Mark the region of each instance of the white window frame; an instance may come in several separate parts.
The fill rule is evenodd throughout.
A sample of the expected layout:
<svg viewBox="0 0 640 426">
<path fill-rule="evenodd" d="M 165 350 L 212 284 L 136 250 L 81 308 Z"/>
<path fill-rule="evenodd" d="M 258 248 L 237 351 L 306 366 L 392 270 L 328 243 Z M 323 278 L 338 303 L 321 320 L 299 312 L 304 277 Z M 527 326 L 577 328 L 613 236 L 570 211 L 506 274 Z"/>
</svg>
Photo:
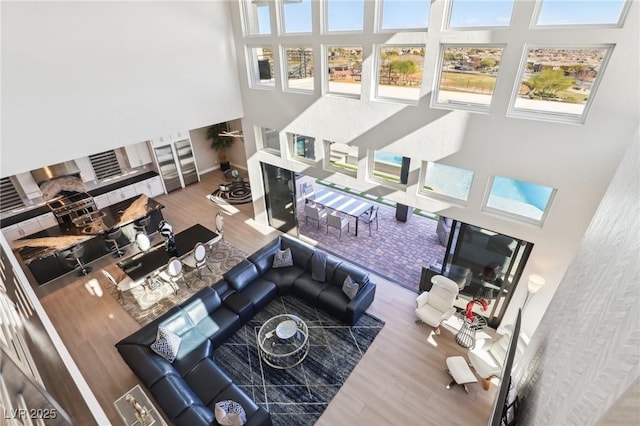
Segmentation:
<svg viewBox="0 0 640 426">
<path fill-rule="evenodd" d="M 254 49 L 267 48 L 271 48 L 273 56 L 272 60 L 274 69 L 273 72 L 276 75 L 277 71 L 275 54 L 276 50 L 270 45 L 246 45 L 246 53 L 248 70 L 249 86 L 250 88 L 267 90 L 275 90 L 275 84 L 276 76 L 272 74 L 272 83 L 266 84 L 260 82 L 258 59 Z"/>
<path fill-rule="evenodd" d="M 379 0 L 376 5 L 375 22 L 375 31 L 379 33 L 386 33 L 409 32 L 424 32 L 428 31 L 428 26 L 431 15 L 431 1 L 425 1 L 429 10 L 427 17 L 427 22 L 424 27 L 392 28 L 382 28 L 384 0 Z"/>
<path fill-rule="evenodd" d="M 603 77 L 607 65 L 615 46 L 614 44 L 600 44 L 578 45 L 569 46 L 565 45 L 542 45 L 538 44 L 532 45 L 525 45 L 508 108 L 506 116 L 515 118 L 530 119 L 543 121 L 576 124 L 583 124 L 586 120 Z M 599 74 L 592 86 L 588 98 L 581 115 L 567 113 L 551 112 L 539 110 L 516 108 L 515 103 L 518 98 L 520 88 L 526 67 L 530 50 L 537 49 L 555 49 L 559 50 L 568 49 L 607 49 L 600 66 Z"/>
<path fill-rule="evenodd" d="M 496 81 L 490 104 L 486 105 L 469 102 L 451 102 L 445 103 L 437 101 L 440 89 L 441 73 L 442 75 L 445 50 L 452 47 L 469 48 L 478 48 L 482 49 L 491 48 L 501 48 L 503 56 L 506 48 L 506 44 L 472 44 L 466 43 L 462 44 L 454 43 L 446 43 L 440 45 L 440 49 L 438 54 L 437 67 L 437 73 L 434 79 L 433 94 L 430 107 L 434 108 L 452 110 L 464 110 L 474 112 L 487 114 L 492 112 L 496 101 L 496 92 L 498 92 L 499 85 L 501 81 L 501 76 L 503 69 L 502 65 L 503 61 L 501 57 L 500 65 L 496 77 Z"/>
<path fill-rule="evenodd" d="M 439 162 L 435 161 L 422 161 L 419 177 L 419 183 L 417 186 L 417 195 L 435 199 L 437 199 L 457 204 L 461 206 L 468 206 L 468 198 L 475 179 L 475 172 L 474 170 Z M 427 172 L 428 163 L 438 164 L 442 165 L 470 171 L 472 173 L 471 182 L 468 190 L 466 199 L 462 199 L 452 196 L 429 190 L 424 188 Z"/>
<path fill-rule="evenodd" d="M 539 226 L 542 226 L 548 214 L 557 192 L 557 188 L 552 188 L 552 190 L 544 210 L 540 219 L 534 219 L 530 217 L 507 211 L 488 206 L 488 201 L 491 194 L 491 190 L 496 176 L 492 175 L 488 182 L 484 196 L 481 210 L 485 212 L 491 213 L 496 215 Z M 505 178 L 514 180 L 518 180 L 520 179 L 511 178 L 504 176 L 498 176 Z M 535 182 L 526 182 L 530 184 Z M 548 186 L 542 184 L 537 185 Z"/>
<path fill-rule="evenodd" d="M 319 164 L 322 160 L 322 150 L 318 150 L 318 138 L 311 136 L 293 132 L 286 132 L 287 144 L 289 152 L 289 158 L 293 161 L 315 166 Z M 314 151 L 315 159 L 311 159 L 297 155 L 296 150 L 296 140 L 298 136 L 308 138 L 313 138 Z"/>
<path fill-rule="evenodd" d="M 367 180 L 381 185 L 390 188 L 402 190 L 406 190 L 408 184 L 403 184 L 399 182 L 394 182 L 390 181 L 380 178 L 374 176 L 374 163 L 375 165 L 374 157 L 376 151 L 387 152 L 394 153 L 391 151 L 375 150 L 367 150 Z M 400 156 L 401 154 L 393 153 Z"/>
<path fill-rule="evenodd" d="M 268 127 L 260 126 L 255 126 L 255 131 L 257 144 L 260 151 L 267 152 L 281 157 L 281 149 L 277 150 L 273 148 L 266 146 L 264 138 L 264 129 L 267 129 L 275 131 L 278 133 L 278 139 L 280 142 L 280 132 L 278 132 L 274 129 Z"/>
<path fill-rule="evenodd" d="M 341 142 L 327 140 L 323 140 L 324 151 L 323 162 L 323 167 L 325 170 L 348 176 L 352 177 L 357 178 L 358 169 L 358 165 L 356 165 L 356 171 L 351 171 L 341 168 L 330 165 L 331 145 L 333 143 L 343 143 Z M 359 151 L 360 147 L 354 146 Z M 348 144 L 344 143 L 342 144 L 352 146 Z"/>
<path fill-rule="evenodd" d="M 373 85 L 374 83 L 373 97 L 377 100 L 389 101 L 412 105 L 418 105 L 423 92 L 423 86 L 425 79 L 425 74 L 424 61 L 422 67 L 422 79 L 420 83 L 420 87 L 418 89 L 418 99 L 414 99 L 380 96 L 378 92 L 380 76 L 380 71 L 382 59 L 381 56 L 381 51 L 383 48 L 398 47 L 420 48 L 424 49 L 425 54 L 424 58 L 426 63 L 427 58 L 426 56 L 427 52 L 425 44 L 415 44 L 409 43 L 407 44 L 379 44 L 374 46 L 375 52 L 375 71 Z"/>
<path fill-rule="evenodd" d="M 269 12 L 270 28 L 270 32 L 262 34 L 260 33 L 255 33 L 255 34 L 251 32 L 251 26 L 249 17 L 250 15 L 248 8 L 254 0 L 242 0 L 241 5 L 241 12 L 242 26 L 245 37 L 267 37 L 272 35 L 274 31 L 272 23 L 273 19 L 272 18 L 273 10 L 270 3 L 268 4 Z"/>
<path fill-rule="evenodd" d="M 538 24 L 544 0 L 540 0 L 536 2 L 534 13 L 532 17 L 531 27 L 535 29 L 580 29 L 597 28 L 601 29 L 612 28 L 622 28 L 633 0 L 626 0 L 623 6 L 618 19 L 617 23 L 609 23 L 599 24 L 595 23 L 581 24 Z"/>
<path fill-rule="evenodd" d="M 282 64 L 281 69 L 285 71 L 282 72 L 283 81 L 282 83 L 283 91 L 304 94 L 314 94 L 316 85 L 316 75 L 315 56 L 312 45 L 297 44 L 295 45 L 281 45 L 281 52 Z M 312 60 L 314 64 L 313 79 L 314 85 L 314 89 L 303 89 L 293 88 L 289 87 L 288 64 L 287 48 L 311 48 L 312 56 Z"/>
</svg>

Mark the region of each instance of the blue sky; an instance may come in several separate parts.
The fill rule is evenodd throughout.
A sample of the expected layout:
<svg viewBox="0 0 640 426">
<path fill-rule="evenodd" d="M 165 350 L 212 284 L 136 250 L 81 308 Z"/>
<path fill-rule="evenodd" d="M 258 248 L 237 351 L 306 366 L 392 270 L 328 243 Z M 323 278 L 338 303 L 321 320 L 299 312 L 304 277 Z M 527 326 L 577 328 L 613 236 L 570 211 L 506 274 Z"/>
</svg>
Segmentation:
<svg viewBox="0 0 640 426">
<path fill-rule="evenodd" d="M 608 24 L 617 22 L 625 0 L 543 0 L 538 23 L 542 25 L 583 24 Z M 453 0 L 450 27 L 505 26 L 509 25 L 515 0 Z M 382 29 L 413 28 L 425 28 L 428 22 L 430 0 L 384 0 L 382 4 Z M 364 3 L 371 0 L 327 0 L 328 31 L 362 31 L 364 14 Z M 303 0 L 293 3 L 285 3 L 284 8 L 286 33 L 311 32 L 312 21 L 311 14 L 311 2 L 319 0 Z M 267 7 L 259 7 L 258 12 L 259 23 L 262 33 L 269 32 L 269 12 Z"/>
</svg>

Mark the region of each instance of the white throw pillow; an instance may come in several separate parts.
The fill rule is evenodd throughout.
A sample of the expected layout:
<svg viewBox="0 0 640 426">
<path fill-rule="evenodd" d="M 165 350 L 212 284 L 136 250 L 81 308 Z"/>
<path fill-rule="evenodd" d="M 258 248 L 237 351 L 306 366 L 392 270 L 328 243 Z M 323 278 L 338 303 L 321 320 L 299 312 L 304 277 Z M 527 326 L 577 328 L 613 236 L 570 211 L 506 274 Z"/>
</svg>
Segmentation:
<svg viewBox="0 0 640 426">
<path fill-rule="evenodd" d="M 348 275 L 345 279 L 343 283 L 342 290 L 347 296 L 350 300 L 354 299 L 357 293 L 359 288 L 359 284 L 352 279 L 351 276 Z"/>
<path fill-rule="evenodd" d="M 235 401 L 229 400 L 221 401 L 215 404 L 215 409 L 214 409 L 216 420 L 221 426 L 242 426 L 246 421 L 246 414 L 242 406 Z"/>
<path fill-rule="evenodd" d="M 155 341 L 149 346 L 153 351 L 167 360 L 172 363 L 176 358 L 181 342 L 181 338 L 171 331 L 163 327 L 159 327 Z"/>
</svg>

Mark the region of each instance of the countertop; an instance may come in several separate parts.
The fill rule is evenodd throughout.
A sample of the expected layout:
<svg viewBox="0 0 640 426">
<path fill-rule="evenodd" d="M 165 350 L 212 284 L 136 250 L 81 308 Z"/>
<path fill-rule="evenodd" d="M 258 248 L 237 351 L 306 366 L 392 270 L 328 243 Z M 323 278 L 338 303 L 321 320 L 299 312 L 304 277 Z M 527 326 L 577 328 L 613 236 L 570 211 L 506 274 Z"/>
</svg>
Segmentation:
<svg viewBox="0 0 640 426">
<path fill-rule="evenodd" d="M 90 184 L 86 182 L 87 192 L 93 197 L 104 194 L 113 190 L 117 189 L 159 176 L 158 172 L 152 171 L 145 172 L 133 175 L 106 185 L 100 186 L 92 189 Z M 5 217 L 0 218 L 0 228 L 2 228 L 13 225 L 38 216 L 51 212 L 51 209 L 44 203 L 10 216 L 5 216 L 11 212 L 4 213 Z"/>
<path fill-rule="evenodd" d="M 104 208 L 92 214 L 92 220 L 76 225 L 71 223 L 58 225 L 14 241 L 11 245 L 14 250 L 18 252 L 26 264 L 38 259 L 46 257 L 69 248 L 79 243 L 101 235 L 111 228 L 123 226 L 164 207 L 163 205 L 145 195 L 139 195 Z"/>
</svg>

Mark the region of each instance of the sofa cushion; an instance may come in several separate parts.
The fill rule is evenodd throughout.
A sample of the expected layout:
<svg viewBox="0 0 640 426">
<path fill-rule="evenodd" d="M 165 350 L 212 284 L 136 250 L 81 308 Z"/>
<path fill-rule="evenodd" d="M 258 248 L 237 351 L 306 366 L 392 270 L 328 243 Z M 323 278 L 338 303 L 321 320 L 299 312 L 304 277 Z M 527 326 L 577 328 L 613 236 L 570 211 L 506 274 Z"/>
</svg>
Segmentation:
<svg viewBox="0 0 640 426">
<path fill-rule="evenodd" d="M 200 333 L 195 329 L 193 329 L 181 336 L 182 342 L 176 358 L 173 363 L 173 365 L 178 373 L 183 377 L 190 372 L 192 368 L 204 359 L 212 356 L 213 352 L 213 345 L 206 335 Z"/>
<path fill-rule="evenodd" d="M 223 274 L 224 280 L 228 282 L 230 286 L 237 291 L 240 291 L 249 283 L 259 277 L 259 272 L 255 265 L 251 262 L 245 259 L 230 270 Z"/>
<path fill-rule="evenodd" d="M 285 235 L 281 235 L 281 249 L 291 248 L 292 255 L 293 259 L 295 265 L 301 268 L 306 271 L 309 271 L 309 267 L 310 259 L 315 249 L 311 246 L 301 241 Z"/>
<path fill-rule="evenodd" d="M 167 315 L 160 316 L 162 317 L 158 324 L 158 328 L 162 327 L 180 336 L 190 330 L 194 325 L 185 311 L 180 308 Z"/>
<path fill-rule="evenodd" d="M 292 249 L 288 248 L 280 251 L 278 248 L 274 254 L 272 268 L 279 268 L 293 266 L 293 260 L 291 250 Z"/>
<path fill-rule="evenodd" d="M 253 305 L 253 309 L 254 313 L 262 309 L 272 300 L 276 297 L 277 293 L 276 285 L 270 281 L 262 278 L 258 278 L 245 287 L 241 294 L 250 299 Z"/>
<path fill-rule="evenodd" d="M 305 273 L 294 281 L 293 286 L 293 293 L 295 296 L 307 301 L 316 307 L 318 301 L 318 297 L 320 294 L 329 284 L 313 280 L 309 274 Z"/>
<path fill-rule="evenodd" d="M 284 268 L 272 269 L 268 270 L 263 276 L 263 278 L 275 283 L 279 295 L 286 295 L 291 294 L 293 282 L 304 273 L 303 269 L 295 265 L 293 266 Z"/>
<path fill-rule="evenodd" d="M 248 257 L 248 260 L 255 264 L 261 274 L 263 274 L 272 268 L 274 256 L 276 251 L 280 249 L 280 238 L 278 237 L 252 254 L 252 255 Z"/>
<path fill-rule="evenodd" d="M 174 421 L 176 426 L 209 426 L 214 424 L 215 418 L 214 413 L 207 407 L 200 405 L 192 405 L 182 412 Z"/>
<path fill-rule="evenodd" d="M 222 305 L 222 301 L 217 292 L 210 287 L 204 287 L 187 300 L 180 305 L 194 325 L 206 318 L 212 312 Z"/>
<path fill-rule="evenodd" d="M 151 350 L 164 358 L 168 361 L 172 363 L 177 356 L 182 340 L 178 335 L 163 327 L 159 327 L 157 331 L 157 336 L 155 341 L 150 346 Z"/>
<path fill-rule="evenodd" d="M 216 324 L 217 330 L 212 334 L 206 333 L 213 344 L 214 348 L 216 348 L 241 327 L 240 319 L 237 314 L 226 307 L 222 306 L 210 315 L 209 321 L 198 324 L 198 331 L 203 327 L 212 326 L 212 324 Z"/>
<path fill-rule="evenodd" d="M 340 287 L 329 285 L 318 295 L 317 306 L 340 320 L 343 320 L 348 305 L 351 301 L 345 294 Z"/>
<path fill-rule="evenodd" d="M 181 377 L 173 375 L 167 375 L 161 380 L 155 383 L 150 389 L 153 395 L 171 421 L 178 417 L 184 410 L 193 405 L 204 405 L 200 399 L 191 388 L 187 382 Z"/>
<path fill-rule="evenodd" d="M 180 375 L 174 366 L 165 359 L 152 351 L 148 345 L 142 345 L 134 343 L 123 343 L 121 342 L 117 344 L 117 349 L 125 361 L 136 374 L 146 387 L 150 387 L 158 381 L 170 374 Z"/>
<path fill-rule="evenodd" d="M 212 359 L 205 359 L 193 368 L 188 375 L 184 377 L 186 381 L 206 406 L 213 401 L 222 390 L 232 383 L 231 379 L 218 367 Z"/>
<path fill-rule="evenodd" d="M 224 301 L 231 293 L 235 292 L 235 289 L 231 288 L 231 287 L 228 282 L 222 279 L 219 280 L 210 287 L 216 291 L 220 297 L 220 299 Z"/>
</svg>

